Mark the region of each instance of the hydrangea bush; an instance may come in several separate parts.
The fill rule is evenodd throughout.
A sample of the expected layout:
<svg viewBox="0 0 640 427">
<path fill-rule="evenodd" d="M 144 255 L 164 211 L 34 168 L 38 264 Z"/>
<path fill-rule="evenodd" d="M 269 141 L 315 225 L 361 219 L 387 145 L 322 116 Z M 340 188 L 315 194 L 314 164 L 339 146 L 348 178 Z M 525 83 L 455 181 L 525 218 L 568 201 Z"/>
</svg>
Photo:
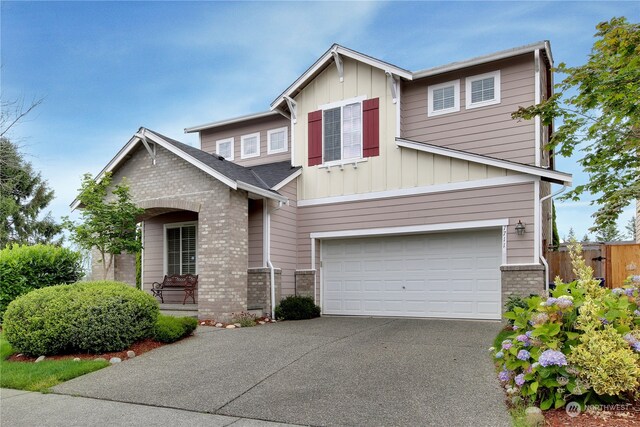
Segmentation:
<svg viewBox="0 0 640 427">
<path fill-rule="evenodd" d="M 585 404 L 594 400 L 629 399 L 640 398 L 640 290 L 638 286 L 629 285 L 611 290 L 600 287 L 598 280 L 593 278 L 593 270 L 587 266 L 581 256 L 581 246 L 576 244 L 570 247 L 576 281 L 565 284 L 557 279 L 555 288 L 548 297 L 532 296 L 524 299 L 527 307 L 515 307 L 504 315 L 512 324 L 513 333 L 504 340 L 499 348 L 490 348 L 499 371 L 497 376 L 513 400 L 538 401 L 542 410 L 561 407 L 570 401 L 577 401 Z"/>
</svg>

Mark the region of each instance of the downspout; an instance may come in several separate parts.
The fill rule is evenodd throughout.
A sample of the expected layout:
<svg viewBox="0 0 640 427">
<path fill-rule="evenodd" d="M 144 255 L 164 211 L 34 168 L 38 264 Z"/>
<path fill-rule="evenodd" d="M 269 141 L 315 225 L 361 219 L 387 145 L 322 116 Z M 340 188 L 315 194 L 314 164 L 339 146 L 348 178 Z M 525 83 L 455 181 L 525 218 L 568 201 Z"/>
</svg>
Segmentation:
<svg viewBox="0 0 640 427">
<path fill-rule="evenodd" d="M 540 244 L 540 253 L 539 255 L 545 269 L 545 290 L 548 296 L 549 288 L 549 268 L 548 263 L 544 256 L 544 248 Z M 567 187 L 566 183 L 560 190 L 555 193 L 546 196 L 540 199 L 539 204 L 540 202 L 540 212 L 542 212 L 542 203 L 548 199 L 552 198 L 564 192 Z M 541 226 L 540 235 L 536 237 L 542 240 L 542 228 Z M 552 234 L 552 227 L 550 227 L 551 232 Z"/>
<path fill-rule="evenodd" d="M 271 213 L 269 209 L 268 199 L 264 198 L 263 201 L 264 223 L 265 232 L 264 233 L 265 241 L 263 249 L 265 252 L 265 257 L 267 265 L 270 271 L 270 282 L 271 318 L 275 320 L 275 308 L 276 304 L 275 299 L 275 269 L 271 260 L 271 238 L 270 226 L 271 220 Z M 278 207 L 274 209 L 274 211 L 278 210 L 283 205 L 279 201 Z"/>
</svg>

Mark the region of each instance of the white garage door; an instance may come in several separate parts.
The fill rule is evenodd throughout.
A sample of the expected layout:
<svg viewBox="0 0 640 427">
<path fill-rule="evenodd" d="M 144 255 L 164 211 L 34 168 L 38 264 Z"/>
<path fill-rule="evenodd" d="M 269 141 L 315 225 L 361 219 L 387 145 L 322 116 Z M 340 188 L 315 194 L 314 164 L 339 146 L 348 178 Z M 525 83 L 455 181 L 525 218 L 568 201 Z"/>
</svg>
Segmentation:
<svg viewBox="0 0 640 427">
<path fill-rule="evenodd" d="M 490 230 L 441 233 L 418 235 L 334 240 L 322 241 L 323 309 L 324 314 L 492 319 L 499 319 L 501 314 L 501 294 L 500 267 L 502 256 L 500 230 Z"/>
</svg>

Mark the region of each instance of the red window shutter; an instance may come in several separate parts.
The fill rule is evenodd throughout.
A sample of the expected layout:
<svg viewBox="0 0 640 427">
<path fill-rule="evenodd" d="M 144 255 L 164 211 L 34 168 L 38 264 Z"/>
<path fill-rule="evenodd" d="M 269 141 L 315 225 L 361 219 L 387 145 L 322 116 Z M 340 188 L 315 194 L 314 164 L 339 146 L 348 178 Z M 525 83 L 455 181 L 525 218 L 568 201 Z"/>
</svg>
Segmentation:
<svg viewBox="0 0 640 427">
<path fill-rule="evenodd" d="M 322 163 L 322 111 L 320 110 L 308 113 L 308 166 L 318 165 Z"/>
<path fill-rule="evenodd" d="M 371 157 L 379 155 L 379 98 L 375 98 L 363 101 L 363 157 Z"/>
</svg>

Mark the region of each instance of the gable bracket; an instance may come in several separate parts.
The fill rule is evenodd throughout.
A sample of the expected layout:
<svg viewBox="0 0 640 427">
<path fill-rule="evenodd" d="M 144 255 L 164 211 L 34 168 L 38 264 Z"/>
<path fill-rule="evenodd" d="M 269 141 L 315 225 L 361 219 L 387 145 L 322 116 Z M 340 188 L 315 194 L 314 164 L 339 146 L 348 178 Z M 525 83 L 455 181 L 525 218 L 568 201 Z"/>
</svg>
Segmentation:
<svg viewBox="0 0 640 427">
<path fill-rule="evenodd" d="M 148 152 L 150 156 L 152 159 L 152 164 L 155 165 L 156 163 L 156 144 L 151 142 L 151 146 L 145 135 L 140 133 L 136 133 L 135 136 L 139 138 Z"/>
<path fill-rule="evenodd" d="M 283 97 L 286 102 L 291 113 L 291 118 L 293 119 L 294 125 L 297 121 L 297 104 L 293 99 L 288 96 Z"/>
<path fill-rule="evenodd" d="M 341 57 L 338 52 L 335 49 L 331 51 L 331 53 L 334 59 L 337 69 L 339 75 L 339 79 L 341 83 L 344 81 L 344 71 L 343 62 Z"/>
<path fill-rule="evenodd" d="M 392 74 L 391 72 L 387 71 L 385 71 L 385 75 L 387 76 L 387 80 L 392 94 L 393 103 L 395 104 L 397 103 L 397 99 L 399 79 Z"/>
</svg>

